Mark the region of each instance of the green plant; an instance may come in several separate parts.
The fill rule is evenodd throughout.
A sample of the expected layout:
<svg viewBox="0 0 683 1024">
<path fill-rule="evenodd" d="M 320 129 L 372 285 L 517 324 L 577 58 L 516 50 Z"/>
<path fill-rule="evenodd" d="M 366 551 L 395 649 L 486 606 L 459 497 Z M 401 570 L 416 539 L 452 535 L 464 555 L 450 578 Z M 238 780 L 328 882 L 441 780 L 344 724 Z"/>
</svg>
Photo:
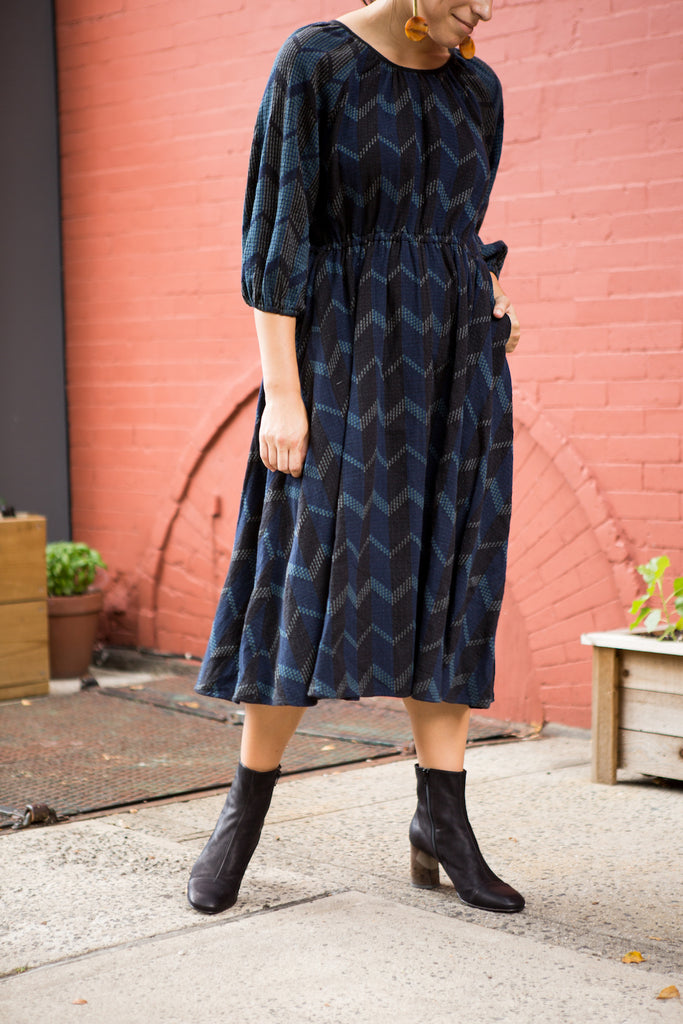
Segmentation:
<svg viewBox="0 0 683 1024">
<path fill-rule="evenodd" d="M 64 541 L 48 543 L 46 547 L 47 577 L 48 596 L 70 596 L 84 593 L 93 582 L 98 568 L 108 568 L 97 551 L 83 543 Z"/>
<path fill-rule="evenodd" d="M 647 632 L 658 632 L 659 639 L 666 640 L 683 639 L 683 577 L 674 578 L 672 592 L 667 596 L 664 586 L 663 577 L 670 564 L 669 556 L 663 555 L 652 559 L 648 563 L 638 566 L 637 570 L 647 585 L 646 593 L 640 597 L 635 599 L 629 613 L 635 617 L 630 626 L 631 631 L 643 623 Z"/>
</svg>

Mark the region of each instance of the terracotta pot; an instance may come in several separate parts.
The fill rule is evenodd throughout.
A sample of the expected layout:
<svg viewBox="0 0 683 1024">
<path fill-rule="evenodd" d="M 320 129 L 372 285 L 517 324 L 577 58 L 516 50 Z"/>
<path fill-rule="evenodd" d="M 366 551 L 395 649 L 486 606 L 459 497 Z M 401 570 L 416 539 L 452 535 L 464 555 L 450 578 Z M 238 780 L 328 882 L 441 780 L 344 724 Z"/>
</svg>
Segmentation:
<svg viewBox="0 0 683 1024">
<path fill-rule="evenodd" d="M 59 679 L 78 677 L 87 674 L 95 641 L 99 615 L 103 604 L 103 595 L 101 591 L 93 591 L 80 595 L 48 598 L 50 678 Z"/>
</svg>

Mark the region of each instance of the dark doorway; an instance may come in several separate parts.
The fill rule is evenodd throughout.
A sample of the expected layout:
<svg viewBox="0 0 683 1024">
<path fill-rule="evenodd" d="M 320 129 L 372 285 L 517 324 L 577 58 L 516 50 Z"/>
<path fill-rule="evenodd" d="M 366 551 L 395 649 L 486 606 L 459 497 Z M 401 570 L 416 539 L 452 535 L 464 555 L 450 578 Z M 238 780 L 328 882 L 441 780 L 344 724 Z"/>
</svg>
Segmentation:
<svg viewBox="0 0 683 1024">
<path fill-rule="evenodd" d="M 0 498 L 19 509 L 46 515 L 49 540 L 70 538 L 67 420 L 64 379 L 64 343 L 61 266 L 58 134 L 53 5 L 51 0 L 2 0 L 0 7 Z"/>
</svg>

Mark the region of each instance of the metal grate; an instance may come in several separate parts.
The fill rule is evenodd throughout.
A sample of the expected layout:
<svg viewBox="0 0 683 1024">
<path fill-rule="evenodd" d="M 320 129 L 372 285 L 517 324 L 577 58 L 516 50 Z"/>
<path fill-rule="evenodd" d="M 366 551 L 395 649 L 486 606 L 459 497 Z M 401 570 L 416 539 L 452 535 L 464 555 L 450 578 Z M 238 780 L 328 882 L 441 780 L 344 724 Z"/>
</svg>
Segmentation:
<svg viewBox="0 0 683 1024">
<path fill-rule="evenodd" d="M 0 806 L 22 808 L 31 803 L 49 804 L 62 817 L 229 785 L 239 752 L 242 713 L 239 707 L 193 694 L 191 680 L 175 677 L 137 687 L 92 689 L 68 696 L 33 699 L 30 703 L 13 703 L 0 707 Z M 405 712 L 389 708 L 379 700 L 355 703 L 323 702 L 308 711 L 283 760 L 283 772 L 288 774 L 391 756 L 402 753 L 412 738 Z M 479 740 L 516 736 L 501 723 L 483 719 L 472 721 Z"/>
</svg>

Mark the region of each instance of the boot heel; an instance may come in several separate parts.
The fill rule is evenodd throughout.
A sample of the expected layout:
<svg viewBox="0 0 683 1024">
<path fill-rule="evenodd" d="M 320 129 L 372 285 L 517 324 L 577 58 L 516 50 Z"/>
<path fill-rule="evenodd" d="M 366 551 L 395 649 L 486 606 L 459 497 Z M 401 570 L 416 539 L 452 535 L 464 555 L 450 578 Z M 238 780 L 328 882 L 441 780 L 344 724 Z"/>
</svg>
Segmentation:
<svg viewBox="0 0 683 1024">
<path fill-rule="evenodd" d="M 430 889 L 439 886 L 439 862 L 431 856 L 419 850 L 411 843 L 411 860 L 410 864 L 412 885 L 419 888 Z"/>
</svg>

